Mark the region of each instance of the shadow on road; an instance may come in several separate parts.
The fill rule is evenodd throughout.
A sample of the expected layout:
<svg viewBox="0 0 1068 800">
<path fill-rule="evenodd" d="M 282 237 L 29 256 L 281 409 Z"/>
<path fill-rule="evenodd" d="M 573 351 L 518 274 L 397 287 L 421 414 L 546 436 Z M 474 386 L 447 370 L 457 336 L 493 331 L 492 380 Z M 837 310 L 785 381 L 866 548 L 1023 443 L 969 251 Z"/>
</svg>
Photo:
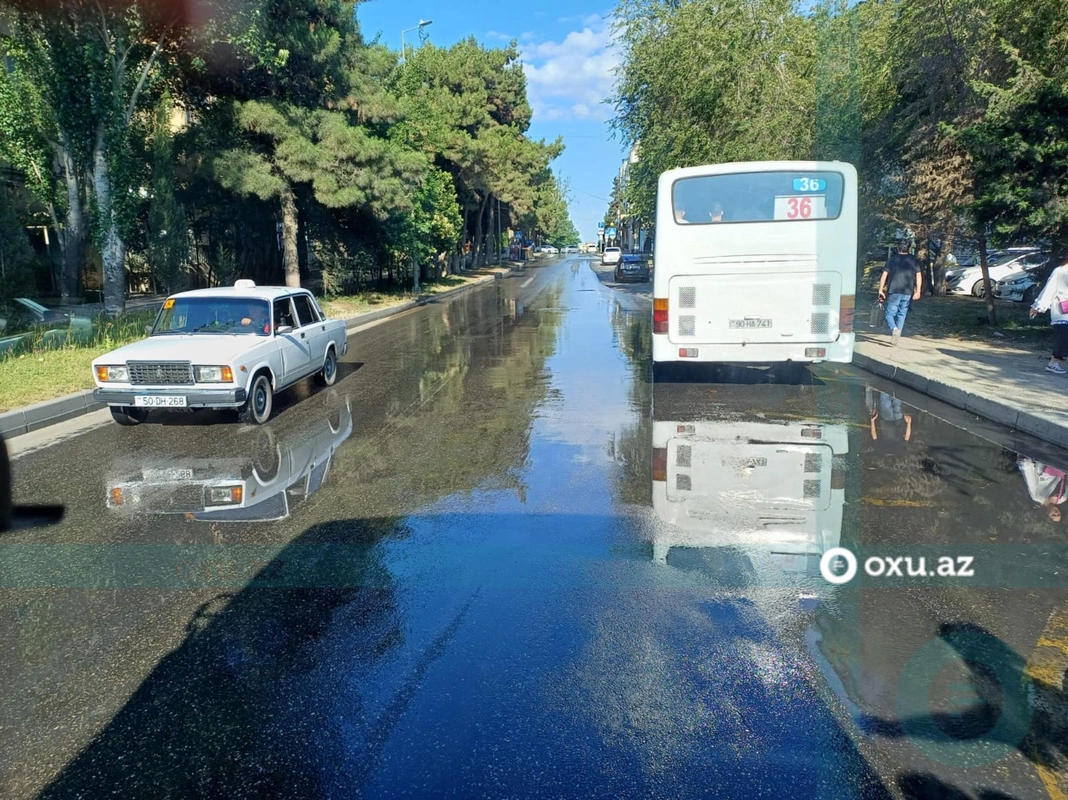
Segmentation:
<svg viewBox="0 0 1068 800">
<path fill-rule="evenodd" d="M 666 363 L 654 365 L 653 379 L 657 383 L 689 383 L 743 385 L 767 384 L 772 385 L 824 385 L 823 381 L 815 376 L 807 366 L 794 364 L 759 367 L 740 365 Z"/>
</svg>

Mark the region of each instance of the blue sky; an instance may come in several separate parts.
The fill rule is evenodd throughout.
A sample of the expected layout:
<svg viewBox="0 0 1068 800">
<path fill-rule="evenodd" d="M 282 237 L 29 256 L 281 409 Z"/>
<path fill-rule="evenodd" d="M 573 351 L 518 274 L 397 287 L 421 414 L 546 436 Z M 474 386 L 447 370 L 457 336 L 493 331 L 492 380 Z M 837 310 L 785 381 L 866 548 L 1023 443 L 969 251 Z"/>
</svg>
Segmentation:
<svg viewBox="0 0 1068 800">
<path fill-rule="evenodd" d="M 519 43 L 528 83 L 528 93 L 534 113 L 528 136 L 550 140 L 562 135 L 567 150 L 552 164 L 557 176 L 570 180 L 570 206 L 572 218 L 585 242 L 596 240 L 596 222 L 603 218 L 612 183 L 625 155 L 619 141 L 611 138 L 607 123 L 613 111 L 601 101 L 610 94 L 619 49 L 611 45 L 611 6 L 595 0 L 541 0 L 530 5 L 507 6 L 496 0 L 416 0 L 399 4 L 396 0 L 368 0 L 358 5 L 357 16 L 364 36 L 369 39 L 378 34 L 387 46 L 400 50 L 400 32 L 428 18 L 434 23 L 424 29 L 428 40 L 442 47 L 472 35 L 487 46 L 503 46 L 513 39 Z M 405 34 L 405 44 L 418 42 L 417 32 Z"/>
</svg>

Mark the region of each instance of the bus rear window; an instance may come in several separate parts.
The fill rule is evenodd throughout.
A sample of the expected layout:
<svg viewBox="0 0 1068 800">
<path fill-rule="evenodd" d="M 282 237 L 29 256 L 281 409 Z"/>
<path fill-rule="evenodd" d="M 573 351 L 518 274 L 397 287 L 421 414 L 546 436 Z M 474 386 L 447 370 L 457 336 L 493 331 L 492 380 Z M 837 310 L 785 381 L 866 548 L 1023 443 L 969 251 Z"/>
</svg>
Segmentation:
<svg viewBox="0 0 1068 800">
<path fill-rule="evenodd" d="M 708 175 L 678 179 L 672 187 L 673 214 L 677 224 L 703 224 L 784 221 L 802 221 L 818 219 L 835 219 L 840 215 L 844 190 L 844 176 L 839 172 L 782 171 Z"/>
</svg>

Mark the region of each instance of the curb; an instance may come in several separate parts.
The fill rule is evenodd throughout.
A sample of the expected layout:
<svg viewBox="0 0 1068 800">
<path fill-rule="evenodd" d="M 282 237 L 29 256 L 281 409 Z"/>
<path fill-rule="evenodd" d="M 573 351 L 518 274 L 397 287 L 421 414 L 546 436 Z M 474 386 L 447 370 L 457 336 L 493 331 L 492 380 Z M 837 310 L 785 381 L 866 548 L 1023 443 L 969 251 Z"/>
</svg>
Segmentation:
<svg viewBox="0 0 1068 800">
<path fill-rule="evenodd" d="M 107 405 L 93 401 L 93 389 L 81 391 L 0 414 L 0 437 L 7 439 L 34 431 L 103 409 Z M 344 319 L 346 330 L 382 319 L 434 302 L 442 298 L 451 297 L 505 277 L 514 272 L 514 266 L 503 272 L 483 276 L 466 285 L 435 294 L 427 294 L 399 305 L 368 312 Z"/>
<path fill-rule="evenodd" d="M 899 366 L 880 361 L 869 356 L 854 352 L 853 363 L 860 368 L 975 415 L 1058 446 L 1068 449 L 1068 425 L 1045 414 L 1021 407 L 1005 400 L 995 400 L 971 393 L 960 387 Z"/>
</svg>

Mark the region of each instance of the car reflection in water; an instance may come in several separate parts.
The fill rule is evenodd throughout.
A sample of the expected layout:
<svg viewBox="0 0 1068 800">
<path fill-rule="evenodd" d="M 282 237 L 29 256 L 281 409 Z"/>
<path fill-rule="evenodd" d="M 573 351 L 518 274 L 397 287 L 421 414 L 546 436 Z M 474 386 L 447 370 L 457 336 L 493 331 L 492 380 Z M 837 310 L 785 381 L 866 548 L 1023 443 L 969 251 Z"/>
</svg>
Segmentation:
<svg viewBox="0 0 1068 800">
<path fill-rule="evenodd" d="M 107 484 L 107 506 L 117 513 L 148 514 L 183 514 L 191 520 L 223 522 L 275 521 L 287 518 L 294 508 L 317 491 L 325 482 L 334 453 L 354 430 L 349 400 L 339 400 L 329 412 L 282 434 L 274 423 L 250 430 L 250 452 L 215 458 L 184 459 L 171 456 L 154 460 L 141 458 L 117 464 Z"/>
<path fill-rule="evenodd" d="M 844 457 L 849 453 L 848 426 L 816 420 L 812 386 L 719 386 L 711 393 L 716 402 L 694 402 L 669 385 L 654 394 L 652 444 L 652 504 L 660 521 L 653 538 L 653 557 L 656 562 L 712 575 L 723 587 L 788 586 L 816 589 L 823 585 L 818 567 L 822 553 L 840 544 L 845 493 Z M 763 409 L 760 415 L 745 409 Z"/>
</svg>

